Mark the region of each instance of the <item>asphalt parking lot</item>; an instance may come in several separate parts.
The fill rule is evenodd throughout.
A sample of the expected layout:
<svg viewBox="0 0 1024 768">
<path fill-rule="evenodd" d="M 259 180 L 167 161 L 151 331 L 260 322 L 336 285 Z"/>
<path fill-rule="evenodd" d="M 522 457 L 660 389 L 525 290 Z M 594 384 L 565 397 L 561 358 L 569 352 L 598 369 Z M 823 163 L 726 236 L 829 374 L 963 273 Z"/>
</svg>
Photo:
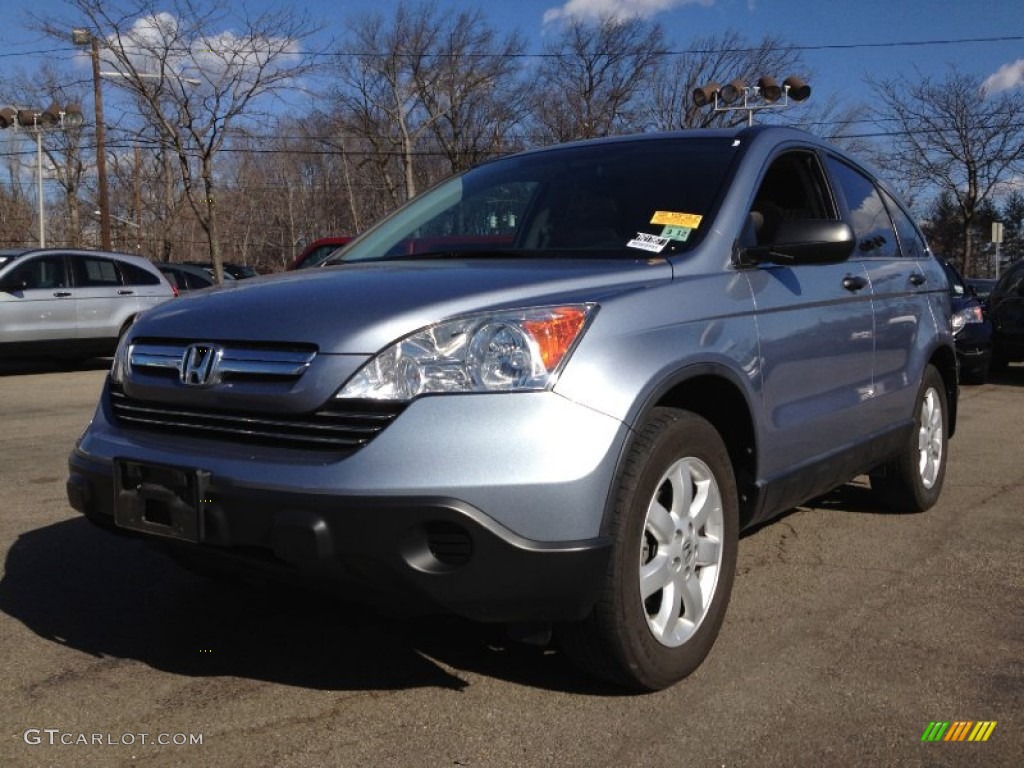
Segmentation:
<svg viewBox="0 0 1024 768">
<path fill-rule="evenodd" d="M 862 484 L 853 483 L 742 538 L 735 592 L 719 641 L 698 673 L 666 692 L 630 697 L 581 677 L 557 652 L 508 644 L 500 631 L 444 617 L 405 622 L 315 596 L 252 586 L 214 583 L 187 573 L 139 542 L 121 540 L 95 529 L 68 507 L 64 490 L 67 454 L 90 417 L 104 376 L 103 362 L 76 371 L 33 365 L 0 365 L 0 546 L 3 568 L 0 584 L 0 766 L 299 766 L 1020 766 L 1024 757 L 1024 446 L 1024 367 L 1016 366 L 984 386 L 963 388 L 960 421 L 941 503 L 924 515 L 891 515 L 875 510 Z M 933 721 L 995 721 L 987 742 L 922 742 L 922 734 Z"/>
</svg>

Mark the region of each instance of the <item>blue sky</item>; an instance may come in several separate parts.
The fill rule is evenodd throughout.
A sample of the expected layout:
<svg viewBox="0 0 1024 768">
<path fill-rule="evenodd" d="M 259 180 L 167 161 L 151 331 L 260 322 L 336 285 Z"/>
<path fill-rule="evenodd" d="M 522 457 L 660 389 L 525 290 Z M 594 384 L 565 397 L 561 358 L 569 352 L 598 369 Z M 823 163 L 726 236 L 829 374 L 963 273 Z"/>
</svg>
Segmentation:
<svg viewBox="0 0 1024 768">
<path fill-rule="evenodd" d="M 501 28 L 518 28 L 538 49 L 553 32 L 558 18 L 545 24 L 544 18 L 573 13 L 601 12 L 638 13 L 663 23 L 669 40 L 682 49 L 690 39 L 735 28 L 753 40 L 769 32 L 802 46 L 874 45 L 896 43 L 1015 37 L 1022 39 L 996 42 L 817 50 L 803 52 L 814 73 L 815 97 L 863 93 L 862 79 L 865 74 L 883 75 L 887 73 L 913 76 L 916 70 L 941 75 L 949 63 L 986 77 L 1017 63 L 1016 83 L 1024 83 L 1024 6 L 1020 0 L 823 0 L 587 0 L 436 0 L 441 7 L 482 7 L 488 19 Z M 27 13 L 62 14 L 68 10 L 61 0 L 3 0 L 0 10 L 0 54 L 20 54 L 54 45 L 26 27 Z M 312 17 L 325 21 L 336 35 L 341 32 L 346 16 L 369 11 L 391 12 L 398 0 L 295 0 L 294 7 L 307 9 Z M 28 57 L 15 56 L 0 57 L 0 73 L 23 67 L 30 69 Z"/>
<path fill-rule="evenodd" d="M 822 103 L 832 95 L 848 103 L 871 98 L 863 79 L 869 75 L 915 77 L 918 72 L 942 78 L 950 64 L 982 77 L 998 76 L 1001 87 L 1024 87 L 1024 7 L 1021 0 L 980 0 L 820 0 L 816 2 L 793 0 L 544 0 L 435 0 L 440 7 L 481 7 L 495 27 L 520 29 L 536 52 L 555 33 L 559 20 L 574 14 L 612 13 L 638 14 L 662 23 L 671 47 L 682 50 L 696 37 L 736 29 L 752 41 L 768 33 L 781 36 L 795 45 L 809 47 L 802 53 L 808 65 L 814 101 Z M 60 46 L 27 28 L 29 11 L 46 15 L 68 14 L 67 6 L 60 0 L 3 0 L 0 9 L 0 79 L 18 69 L 31 71 L 36 57 L 31 52 Z M 294 5 L 327 24 L 327 34 L 341 35 L 346 17 L 374 10 L 389 14 L 399 0 L 294 0 Z M 70 45 L 55 55 L 69 60 L 76 55 Z M 1005 38 L 999 41 L 967 42 L 981 38 Z M 259 7 L 265 0 L 250 0 L 250 5 Z"/>
</svg>

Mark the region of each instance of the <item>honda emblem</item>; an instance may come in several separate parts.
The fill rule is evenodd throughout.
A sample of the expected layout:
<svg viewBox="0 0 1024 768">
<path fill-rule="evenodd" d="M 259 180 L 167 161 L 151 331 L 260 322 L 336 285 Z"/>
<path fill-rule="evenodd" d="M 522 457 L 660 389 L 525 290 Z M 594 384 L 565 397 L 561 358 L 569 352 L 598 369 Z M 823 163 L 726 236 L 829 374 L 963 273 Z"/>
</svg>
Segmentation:
<svg viewBox="0 0 1024 768">
<path fill-rule="evenodd" d="M 181 360 L 180 371 L 180 381 L 187 386 L 212 386 L 220 381 L 219 365 L 223 352 L 223 348 L 214 344 L 191 344 L 186 348 Z"/>
</svg>

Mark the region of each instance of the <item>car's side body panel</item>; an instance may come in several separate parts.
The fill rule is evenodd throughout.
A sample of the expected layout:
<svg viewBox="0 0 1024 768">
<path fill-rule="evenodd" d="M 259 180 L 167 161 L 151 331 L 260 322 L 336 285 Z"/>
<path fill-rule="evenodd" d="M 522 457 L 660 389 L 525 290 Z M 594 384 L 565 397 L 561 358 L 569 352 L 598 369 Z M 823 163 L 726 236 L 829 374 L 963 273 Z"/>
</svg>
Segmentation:
<svg viewBox="0 0 1024 768">
<path fill-rule="evenodd" d="M 69 249 L 43 249 L 27 253 L 0 267 L 0 281 L 28 277 L 29 288 L 0 291 L 0 354 L 30 356 L 53 354 L 81 357 L 93 354 L 112 354 L 121 330 L 139 313 L 172 297 L 174 292 L 148 261 L 138 256 Z"/>
</svg>

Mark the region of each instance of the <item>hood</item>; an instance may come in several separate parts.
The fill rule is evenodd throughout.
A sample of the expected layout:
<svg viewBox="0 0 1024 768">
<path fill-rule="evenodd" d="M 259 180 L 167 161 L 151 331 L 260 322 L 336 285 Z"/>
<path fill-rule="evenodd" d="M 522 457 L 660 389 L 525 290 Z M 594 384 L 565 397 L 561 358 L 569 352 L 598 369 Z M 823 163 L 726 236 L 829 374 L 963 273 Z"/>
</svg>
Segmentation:
<svg viewBox="0 0 1024 768">
<path fill-rule="evenodd" d="M 616 293 L 672 278 L 672 267 L 663 259 L 628 261 L 606 260 L 548 260 L 519 258 L 481 261 L 452 261 L 384 262 L 336 266 L 232 282 L 224 287 L 174 299 L 142 315 L 132 328 L 132 336 L 211 341 L 247 341 L 315 344 L 322 353 L 371 355 L 400 338 L 433 323 L 457 315 L 484 310 L 603 300 Z"/>
</svg>

